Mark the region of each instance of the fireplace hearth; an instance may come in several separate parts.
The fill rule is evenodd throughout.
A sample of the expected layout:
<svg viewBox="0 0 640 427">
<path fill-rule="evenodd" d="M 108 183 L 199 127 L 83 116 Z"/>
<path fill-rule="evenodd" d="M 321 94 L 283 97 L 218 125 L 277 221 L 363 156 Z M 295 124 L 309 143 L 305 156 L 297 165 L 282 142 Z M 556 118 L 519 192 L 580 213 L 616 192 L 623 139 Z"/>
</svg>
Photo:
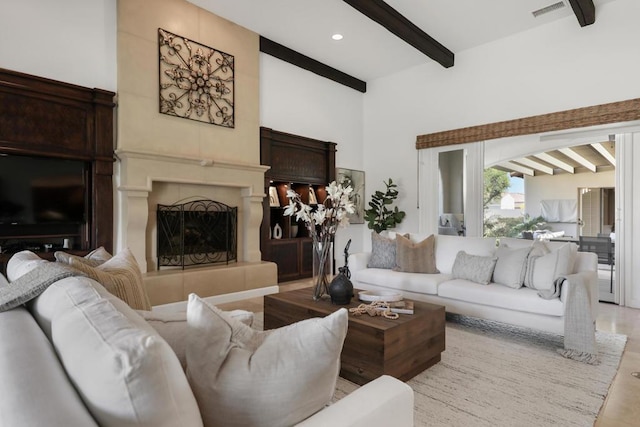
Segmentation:
<svg viewBox="0 0 640 427">
<path fill-rule="evenodd" d="M 216 201 L 206 199 L 192 201 L 180 204 L 165 205 L 157 204 L 157 255 L 158 267 L 184 267 L 196 265 L 228 263 L 237 261 L 237 231 L 238 209 Z"/>
</svg>

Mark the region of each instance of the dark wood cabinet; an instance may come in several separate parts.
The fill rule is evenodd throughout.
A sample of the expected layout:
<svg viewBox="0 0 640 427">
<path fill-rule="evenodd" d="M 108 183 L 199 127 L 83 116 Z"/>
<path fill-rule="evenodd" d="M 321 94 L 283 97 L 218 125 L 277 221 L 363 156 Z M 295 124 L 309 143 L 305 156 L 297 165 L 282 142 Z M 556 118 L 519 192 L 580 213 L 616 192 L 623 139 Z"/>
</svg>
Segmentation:
<svg viewBox="0 0 640 427">
<path fill-rule="evenodd" d="M 261 227 L 261 251 L 263 260 L 275 262 L 278 266 L 278 282 L 312 277 L 312 240 L 304 223 L 284 214 L 284 210 L 289 202 L 286 193 L 289 188 L 300 194 L 302 201 L 311 205 L 323 202 L 326 196 L 325 186 L 335 179 L 335 161 L 336 143 L 290 134 L 261 127 L 261 164 L 272 167 L 265 173 L 265 192 L 267 196 L 263 203 L 263 221 Z"/>
<path fill-rule="evenodd" d="M 114 99 L 115 93 L 99 89 L 91 89 L 0 68 L 0 155 L 21 156 L 75 161 L 83 164 L 84 186 L 85 190 L 83 220 L 72 224 L 18 224 L 7 221 L 0 222 L 0 269 L 4 270 L 4 265 L 14 251 L 28 248 L 51 259 L 53 250 L 63 247 L 63 242 L 69 243 L 69 250 L 81 253 L 102 245 L 111 252 L 113 244 L 113 189 L 112 185 L 114 137 Z"/>
</svg>

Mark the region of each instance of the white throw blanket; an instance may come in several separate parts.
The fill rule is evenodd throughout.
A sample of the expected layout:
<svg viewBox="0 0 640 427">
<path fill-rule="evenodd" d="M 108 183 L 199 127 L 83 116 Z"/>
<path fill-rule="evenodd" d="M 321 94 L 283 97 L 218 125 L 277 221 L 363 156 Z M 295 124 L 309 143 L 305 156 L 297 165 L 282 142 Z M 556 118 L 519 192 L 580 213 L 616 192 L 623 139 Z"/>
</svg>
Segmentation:
<svg viewBox="0 0 640 427">
<path fill-rule="evenodd" d="M 551 290 L 537 293 L 544 299 L 556 298 L 560 296 L 561 286 L 568 286 L 568 290 L 565 305 L 564 332 L 564 348 L 557 351 L 565 357 L 590 364 L 599 364 L 599 360 L 596 346 L 594 320 L 591 309 L 591 300 L 589 291 L 582 277 L 575 275 L 557 277 Z"/>
</svg>

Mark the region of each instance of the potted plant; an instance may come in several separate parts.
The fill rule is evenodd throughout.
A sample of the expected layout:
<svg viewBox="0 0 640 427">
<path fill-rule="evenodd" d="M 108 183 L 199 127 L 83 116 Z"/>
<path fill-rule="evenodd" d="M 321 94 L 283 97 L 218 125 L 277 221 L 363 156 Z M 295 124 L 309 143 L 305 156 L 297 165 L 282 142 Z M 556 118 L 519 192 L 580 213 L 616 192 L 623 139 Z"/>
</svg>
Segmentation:
<svg viewBox="0 0 640 427">
<path fill-rule="evenodd" d="M 386 192 L 377 191 L 372 195 L 372 199 L 369 203 L 370 208 L 366 210 L 364 217 L 368 224 L 368 228 L 373 230 L 378 233 L 385 230 L 396 227 L 396 225 L 402 222 L 406 214 L 404 211 L 400 211 L 397 206 L 391 209 L 391 206 L 398 196 L 397 186 L 390 177 L 387 182 L 382 181 L 386 187 Z"/>
</svg>

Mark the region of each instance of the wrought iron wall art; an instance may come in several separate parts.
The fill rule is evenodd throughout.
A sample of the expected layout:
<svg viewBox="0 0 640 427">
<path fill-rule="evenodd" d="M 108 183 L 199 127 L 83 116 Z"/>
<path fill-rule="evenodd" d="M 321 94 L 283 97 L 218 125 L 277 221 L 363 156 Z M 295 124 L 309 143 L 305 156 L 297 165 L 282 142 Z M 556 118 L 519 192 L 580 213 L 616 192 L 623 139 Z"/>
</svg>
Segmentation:
<svg viewBox="0 0 640 427">
<path fill-rule="evenodd" d="M 157 205 L 157 249 L 158 267 L 167 266 L 181 266 L 184 270 L 184 266 L 217 263 L 227 263 L 237 260 L 237 207 L 231 207 L 225 204 L 210 200 L 197 200 L 182 204 L 166 205 Z"/>
<path fill-rule="evenodd" d="M 166 114 L 213 124 L 226 127 L 234 128 L 234 56 L 201 44 L 159 28 L 158 32 L 160 73 L 159 77 L 160 91 L 160 112 Z"/>
</svg>

